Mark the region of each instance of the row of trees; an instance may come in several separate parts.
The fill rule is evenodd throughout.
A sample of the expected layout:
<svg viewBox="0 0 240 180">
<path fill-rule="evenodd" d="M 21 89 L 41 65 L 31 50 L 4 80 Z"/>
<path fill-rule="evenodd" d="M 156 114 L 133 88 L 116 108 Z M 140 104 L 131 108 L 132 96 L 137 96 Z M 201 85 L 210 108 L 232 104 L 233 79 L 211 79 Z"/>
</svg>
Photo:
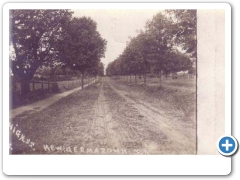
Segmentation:
<svg viewBox="0 0 240 180">
<path fill-rule="evenodd" d="M 71 10 L 10 10 L 10 48 L 12 48 L 12 52 L 10 55 L 10 66 L 13 76 L 18 79 L 21 84 L 21 93 L 26 95 L 30 90 L 29 84 L 38 68 L 49 67 L 51 70 L 52 75 L 57 68 L 57 67 L 61 66 L 62 68 L 67 67 L 80 72 L 82 77 L 82 82 L 86 72 L 89 74 L 96 75 L 98 74 L 103 75 L 103 64 L 99 61 L 104 56 L 107 41 L 102 38 L 97 30 L 97 24 L 89 17 L 73 18 Z"/>
<path fill-rule="evenodd" d="M 146 75 L 150 73 L 158 75 L 161 77 L 163 72 L 166 75 L 180 71 L 184 71 L 188 70 L 189 72 L 193 71 L 193 64 L 196 57 L 196 10 L 166 10 L 166 11 L 159 13 L 146 23 L 146 31 L 141 31 L 135 38 L 131 38 L 123 52 L 118 58 L 109 64 L 106 70 L 107 75 L 111 76 L 114 75 L 143 75 L 144 81 L 146 84 Z"/>
</svg>

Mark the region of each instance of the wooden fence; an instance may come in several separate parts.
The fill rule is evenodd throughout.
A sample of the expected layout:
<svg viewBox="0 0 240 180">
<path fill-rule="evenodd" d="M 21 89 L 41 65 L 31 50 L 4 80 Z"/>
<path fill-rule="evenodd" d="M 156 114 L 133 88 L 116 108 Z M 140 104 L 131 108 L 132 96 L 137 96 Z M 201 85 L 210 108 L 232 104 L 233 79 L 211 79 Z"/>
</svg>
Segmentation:
<svg viewBox="0 0 240 180">
<path fill-rule="evenodd" d="M 68 90 L 81 86 L 81 79 L 75 79 L 77 80 L 65 81 L 59 81 L 55 82 L 45 81 L 32 81 L 30 84 L 30 90 L 32 91 L 39 90 L 39 89 L 43 91 L 44 90 L 52 91 L 54 87 L 58 87 L 60 91 L 64 91 Z M 89 77 L 84 79 L 84 85 L 89 83 L 93 81 L 96 78 L 89 78 Z"/>
<path fill-rule="evenodd" d="M 42 91 L 47 89 L 47 90 L 51 91 L 53 89 L 53 85 L 57 83 L 56 82 L 52 82 L 40 81 L 33 81 L 31 82 L 30 83 L 30 90 L 33 91 L 41 89 Z"/>
<path fill-rule="evenodd" d="M 31 81 L 30 84 L 30 91 L 34 91 L 38 90 L 45 91 L 55 91 L 57 87 L 62 93 L 62 91 L 66 91 L 77 87 L 80 87 L 82 83 L 81 84 L 81 79 L 74 79 L 76 80 L 62 81 L 58 81 L 52 82 L 54 81 Z M 16 85 L 14 89 L 12 89 L 12 92 L 17 93 L 19 93 L 21 89 L 21 87 L 20 83 L 16 83 L 15 85 Z M 88 77 L 84 79 L 84 85 L 85 85 L 91 82 L 96 78 L 93 77 Z"/>
</svg>

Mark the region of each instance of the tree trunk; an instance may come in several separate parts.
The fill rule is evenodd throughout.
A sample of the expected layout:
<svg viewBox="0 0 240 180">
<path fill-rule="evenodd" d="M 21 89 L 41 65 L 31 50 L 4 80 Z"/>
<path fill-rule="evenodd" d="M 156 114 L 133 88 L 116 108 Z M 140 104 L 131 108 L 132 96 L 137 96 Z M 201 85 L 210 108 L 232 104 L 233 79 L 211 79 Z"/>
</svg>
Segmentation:
<svg viewBox="0 0 240 180">
<path fill-rule="evenodd" d="M 54 68 L 52 66 L 50 69 L 50 78 L 53 78 L 54 74 Z"/>
<path fill-rule="evenodd" d="M 162 75 L 161 70 L 159 74 L 160 78 L 160 86 L 162 83 Z"/>
<path fill-rule="evenodd" d="M 53 67 L 52 65 L 50 68 L 50 78 L 53 78 L 54 77 L 55 71 L 56 71 L 58 66 Z"/>
<path fill-rule="evenodd" d="M 146 84 L 146 74 L 143 74 L 144 84 Z"/>
<path fill-rule="evenodd" d="M 82 86 L 82 90 L 84 87 L 84 73 L 82 72 L 81 82 Z"/>
<path fill-rule="evenodd" d="M 24 98 L 30 91 L 30 81 L 26 80 L 22 80 L 21 85 L 21 94 Z"/>
</svg>

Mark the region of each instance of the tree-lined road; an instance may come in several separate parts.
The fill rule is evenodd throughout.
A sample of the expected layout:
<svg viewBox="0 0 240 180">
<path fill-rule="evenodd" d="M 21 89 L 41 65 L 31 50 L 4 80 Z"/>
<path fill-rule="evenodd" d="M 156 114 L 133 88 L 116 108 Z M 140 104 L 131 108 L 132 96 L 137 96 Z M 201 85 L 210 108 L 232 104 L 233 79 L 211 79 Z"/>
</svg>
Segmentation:
<svg viewBox="0 0 240 180">
<path fill-rule="evenodd" d="M 35 144 L 33 150 L 24 143 L 10 130 L 12 141 L 12 154 L 32 153 L 36 154 L 40 153 L 55 154 L 195 154 L 196 150 L 196 140 L 195 127 L 190 125 L 195 123 L 183 121 L 177 116 L 168 114 L 163 110 L 150 103 L 143 97 L 139 97 L 139 92 L 126 84 L 120 82 L 109 78 L 103 78 L 98 82 L 82 90 L 74 93 L 60 100 L 54 104 L 41 111 L 31 114 L 27 112 L 16 117 L 11 121 L 13 125 L 18 124 L 17 128 L 27 137 L 31 139 Z"/>
<path fill-rule="evenodd" d="M 158 13 L 145 24 L 145 30 L 140 30 L 135 37 L 131 37 L 120 54 L 113 55 L 117 59 L 105 58 L 107 48 L 107 39 L 103 38 L 98 30 L 96 21 L 90 17 L 75 17 L 72 10 L 41 10 L 36 9 L 32 10 L 10 10 L 10 19 L 10 69 L 12 104 L 16 106 L 20 104 L 27 104 L 28 108 L 16 114 L 10 120 L 10 152 L 14 154 L 23 154 L 27 153 L 40 154 L 163 154 L 195 154 L 196 150 L 196 90 L 194 77 L 196 70 L 196 10 L 166 10 Z M 57 71 L 63 80 L 68 80 L 68 75 L 71 79 L 73 75 L 81 77 L 81 90 L 72 90 L 65 93 L 64 97 L 56 95 L 50 98 L 52 103 L 47 99 L 31 105 L 29 103 L 38 99 L 42 99 L 47 96 L 43 90 L 30 92 L 30 84 L 32 80 L 40 78 L 41 81 L 60 80 L 56 76 Z M 85 77 L 104 77 L 87 88 L 83 88 Z M 178 73 L 187 74 L 188 79 L 178 79 Z M 54 86 L 52 93 L 57 93 L 61 87 Z M 21 92 L 17 91 L 17 84 L 21 84 Z M 169 76 L 173 78 L 170 82 L 166 83 Z M 69 90 L 69 87 L 64 85 L 63 88 Z M 105 65 L 105 70 L 103 62 L 111 62 Z M 130 81 L 134 75 L 135 82 Z M 190 87 L 186 84 L 188 80 Z M 157 79 L 157 83 L 152 81 Z"/>
</svg>

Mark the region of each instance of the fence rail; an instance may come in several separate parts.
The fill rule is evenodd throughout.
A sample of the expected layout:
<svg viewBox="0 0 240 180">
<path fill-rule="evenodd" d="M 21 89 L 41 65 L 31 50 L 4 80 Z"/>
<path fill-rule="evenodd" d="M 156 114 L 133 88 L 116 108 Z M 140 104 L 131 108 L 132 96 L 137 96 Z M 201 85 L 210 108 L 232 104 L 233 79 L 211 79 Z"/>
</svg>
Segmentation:
<svg viewBox="0 0 240 180">
<path fill-rule="evenodd" d="M 40 89 L 43 90 L 47 89 L 48 90 L 52 90 L 54 84 L 56 84 L 56 82 L 50 82 L 46 81 L 48 82 L 44 81 L 40 82 L 42 81 L 33 81 L 31 82 L 30 83 L 30 90 L 33 91 Z"/>
<path fill-rule="evenodd" d="M 57 89 L 61 91 L 65 91 L 81 86 L 81 79 L 73 79 L 75 80 L 57 81 L 31 81 L 30 84 L 30 91 L 39 91 L 37 90 L 46 91 L 54 91 Z M 84 85 L 90 83 L 95 79 L 97 78 L 91 77 L 86 77 L 88 78 L 84 78 Z M 14 93 L 15 92 L 20 92 L 21 88 L 20 83 L 16 83 L 15 85 L 16 85 L 14 89 L 12 89 Z"/>
</svg>

